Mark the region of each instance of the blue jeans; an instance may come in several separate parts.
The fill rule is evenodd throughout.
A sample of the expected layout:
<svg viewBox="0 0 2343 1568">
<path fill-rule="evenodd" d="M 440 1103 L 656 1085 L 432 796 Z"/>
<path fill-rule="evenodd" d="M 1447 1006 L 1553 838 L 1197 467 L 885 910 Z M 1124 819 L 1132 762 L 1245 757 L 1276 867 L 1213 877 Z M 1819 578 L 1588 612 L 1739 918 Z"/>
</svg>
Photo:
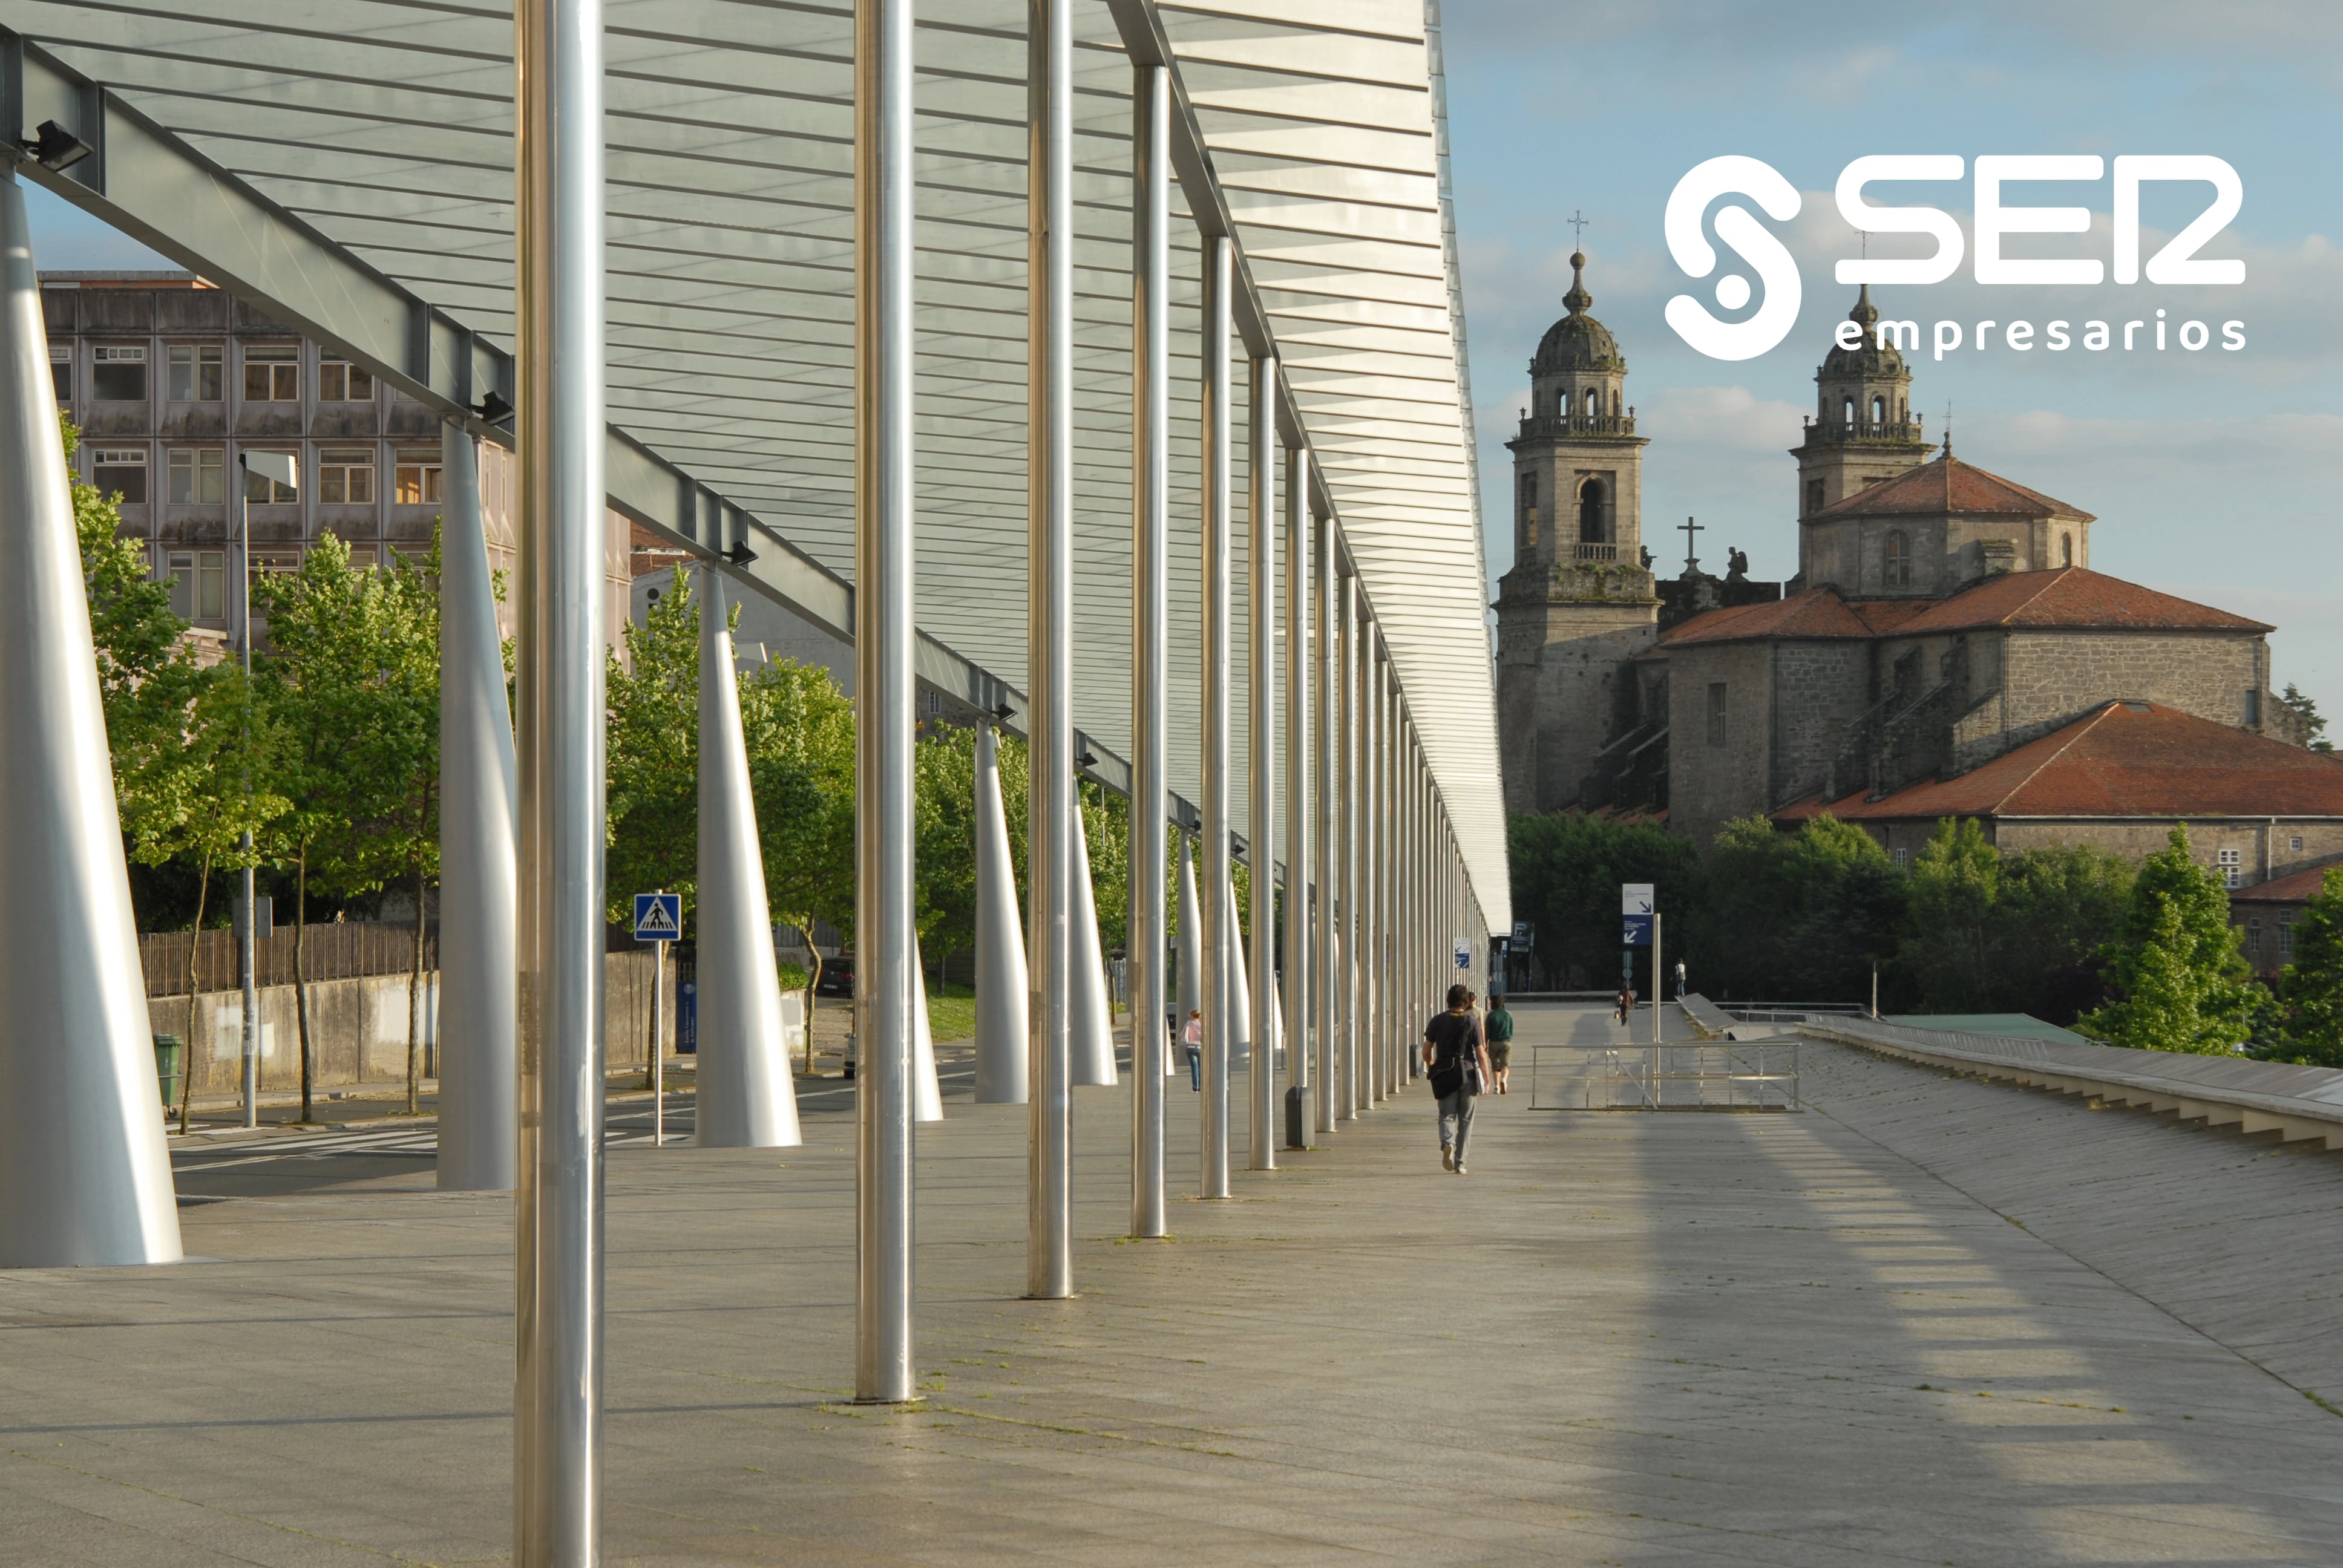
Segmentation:
<svg viewBox="0 0 2343 1568">
<path fill-rule="evenodd" d="M 1201 1092 L 1201 1050 L 1193 1046 L 1183 1046 L 1191 1070 L 1192 1091 Z"/>
</svg>

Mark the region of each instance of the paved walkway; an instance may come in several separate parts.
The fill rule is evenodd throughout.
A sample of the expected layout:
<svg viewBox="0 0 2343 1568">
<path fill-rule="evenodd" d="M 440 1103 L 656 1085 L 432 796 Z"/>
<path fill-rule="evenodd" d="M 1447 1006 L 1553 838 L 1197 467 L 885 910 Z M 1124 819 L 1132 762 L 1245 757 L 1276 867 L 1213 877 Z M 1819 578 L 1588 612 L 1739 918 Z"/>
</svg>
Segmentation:
<svg viewBox="0 0 2343 1568">
<path fill-rule="evenodd" d="M 606 1554 L 611 1563 L 2325 1563 L 2343 1561 L 2343 1421 L 2301 1391 L 2337 1397 L 2333 1296 L 2306 1261 L 2343 1257 L 2343 1161 L 1815 1046 L 1803 1116 L 1532 1112 L 1525 1094 L 1483 1101 L 1470 1178 L 1443 1175 L 1421 1088 L 1272 1176 L 1238 1174 L 1234 1201 L 1176 1205 L 1174 1241 L 1127 1244 L 1125 1095 L 1078 1092 L 1077 1301 L 1021 1302 L 1023 1111 L 955 1101 L 920 1144 L 920 1358 L 930 1398 L 917 1412 L 850 1406 L 851 1117 L 834 1099 L 809 1101 L 805 1149 L 761 1154 L 649 1149 L 630 1120 L 611 1156 Z M 112 1565 L 498 1561 L 509 1535 L 510 1201 L 436 1192 L 417 1153 L 319 1149 L 230 1169 L 231 1146 L 186 1155 L 186 1268 L 0 1275 L 0 1562 Z M 1517 1053 L 1582 1027 L 1577 1010 L 1523 1008 Z M 1172 1085 L 1175 1179 L 1192 1181 L 1194 1096 Z M 2204 1275 L 2278 1281 L 2250 1336 L 2253 1292 Z"/>
</svg>

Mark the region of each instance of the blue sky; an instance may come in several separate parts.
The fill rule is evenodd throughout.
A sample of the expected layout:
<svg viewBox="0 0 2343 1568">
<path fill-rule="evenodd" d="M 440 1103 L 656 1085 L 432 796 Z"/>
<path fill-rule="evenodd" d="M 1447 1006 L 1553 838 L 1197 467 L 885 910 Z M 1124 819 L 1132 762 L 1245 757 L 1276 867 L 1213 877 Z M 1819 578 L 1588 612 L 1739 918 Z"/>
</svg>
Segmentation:
<svg viewBox="0 0 2343 1568">
<path fill-rule="evenodd" d="M 1505 438 L 1527 392 L 1526 361 L 1568 286 L 1572 212 L 1584 210 L 1593 311 L 1620 339 L 1645 448 L 1645 538 L 1663 561 L 1682 559 L 1681 537 L 1664 531 L 1696 514 L 1706 566 L 1737 545 L 1765 579 L 1796 570 L 1793 446 L 1814 396 L 1813 373 L 1855 291 L 1832 281 L 1831 261 L 1856 251 L 1832 195 L 1841 167 L 1865 154 L 2213 154 L 2232 164 L 2245 186 L 2240 216 L 2200 254 L 2246 261 L 2242 286 L 1979 286 L 1967 262 L 1944 284 L 1874 290 L 1886 315 L 1920 320 L 2149 318 L 2244 319 L 2248 347 L 2237 353 L 1975 353 L 1916 357 L 1912 403 L 1936 435 L 1949 398 L 1959 456 L 2094 513 L 2094 568 L 2275 623 L 2275 683 L 2296 682 L 2343 719 L 2343 551 L 2334 532 L 2343 487 L 2343 256 L 2335 247 L 2343 116 L 2343 6 L 2261 0 L 2214 7 L 2178 0 L 2060 0 L 1937 6 L 1763 5 L 1731 0 L 1449 0 L 1444 30 L 1457 209 L 1493 574 L 1510 565 Z M 1775 228 L 1801 263 L 1805 297 L 1797 328 L 1771 353 L 1737 364 L 1707 359 L 1684 345 L 1660 314 L 1671 295 L 1695 291 L 1665 251 L 1661 214 L 1681 174 L 1724 153 L 1761 158 L 1805 194 L 1800 216 Z M 2091 207 L 2093 233 L 2013 240 L 2009 254 L 2108 257 L 2112 182 L 2011 186 L 2006 200 Z M 2171 186 L 2143 197 L 2144 255 L 2202 208 L 2206 186 Z M 1870 188 L 1869 200 L 1940 206 L 1970 231 L 1971 181 Z M 1874 238 L 1873 256 L 1926 255 L 1932 240 Z"/>
</svg>

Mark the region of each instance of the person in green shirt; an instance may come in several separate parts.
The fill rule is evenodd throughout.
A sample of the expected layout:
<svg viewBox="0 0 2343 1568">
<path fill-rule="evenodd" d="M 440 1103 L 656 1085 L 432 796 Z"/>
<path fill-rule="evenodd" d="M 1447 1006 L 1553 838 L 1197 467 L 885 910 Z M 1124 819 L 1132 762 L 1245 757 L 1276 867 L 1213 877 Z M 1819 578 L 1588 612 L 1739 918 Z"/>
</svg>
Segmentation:
<svg viewBox="0 0 2343 1568">
<path fill-rule="evenodd" d="M 1483 1024 L 1485 1041 L 1497 1094 L 1508 1093 L 1510 1048 L 1514 1024 L 1513 1017 L 1505 1007 L 1503 996 L 1492 993 Z"/>
</svg>

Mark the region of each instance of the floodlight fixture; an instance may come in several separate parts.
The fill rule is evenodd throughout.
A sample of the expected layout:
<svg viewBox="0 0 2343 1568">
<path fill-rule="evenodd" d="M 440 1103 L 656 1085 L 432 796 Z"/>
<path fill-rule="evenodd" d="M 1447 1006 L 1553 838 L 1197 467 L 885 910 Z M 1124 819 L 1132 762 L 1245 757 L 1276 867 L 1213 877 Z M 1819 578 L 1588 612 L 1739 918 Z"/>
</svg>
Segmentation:
<svg viewBox="0 0 2343 1568">
<path fill-rule="evenodd" d="M 21 144 L 25 153 L 44 167 L 55 172 L 61 172 L 90 156 L 95 148 L 53 119 L 40 124 L 35 137 Z"/>
</svg>

